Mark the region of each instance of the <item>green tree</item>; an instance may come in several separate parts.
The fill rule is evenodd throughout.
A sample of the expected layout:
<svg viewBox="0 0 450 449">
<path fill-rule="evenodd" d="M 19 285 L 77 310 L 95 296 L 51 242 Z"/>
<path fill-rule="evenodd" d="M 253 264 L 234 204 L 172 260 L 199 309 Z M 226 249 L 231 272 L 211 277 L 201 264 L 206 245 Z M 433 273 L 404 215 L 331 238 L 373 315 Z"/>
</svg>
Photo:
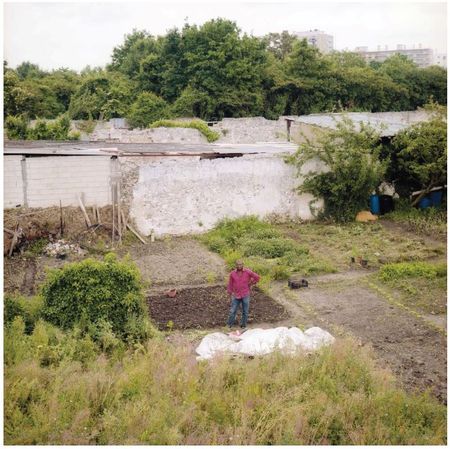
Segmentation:
<svg viewBox="0 0 450 449">
<path fill-rule="evenodd" d="M 37 79 L 42 78 L 46 75 L 45 71 L 41 70 L 39 66 L 28 61 L 22 63 L 16 68 L 16 72 L 20 79 L 24 80 L 28 78 L 33 79 Z"/>
<path fill-rule="evenodd" d="M 167 118 L 170 118 L 167 104 L 162 98 L 150 92 L 145 92 L 140 94 L 132 105 L 129 113 L 127 117 L 127 121 L 131 127 L 145 128 L 155 121 Z"/>
<path fill-rule="evenodd" d="M 387 163 L 380 161 L 379 157 L 381 148 L 379 131 L 361 122 L 358 127 L 349 118 L 345 117 L 340 121 L 336 121 L 336 129 L 331 131 L 318 133 L 314 140 L 306 138 L 295 154 L 287 158 L 287 161 L 295 166 L 303 182 L 298 188 L 299 193 L 311 193 L 316 199 L 323 198 L 325 207 L 321 215 L 340 221 L 346 221 L 353 220 L 357 212 L 367 207 L 370 194 L 378 187 L 385 172 Z M 318 167 L 307 172 L 306 164 L 312 162 Z"/>
<path fill-rule="evenodd" d="M 118 73 L 108 73 L 104 72 L 95 72 L 86 76 L 76 93 L 72 96 L 69 108 L 69 113 L 72 119 L 107 119 L 126 116 L 128 112 L 134 97 L 135 88 L 134 83 L 124 76 Z"/>
<path fill-rule="evenodd" d="M 429 120 L 411 126 L 398 134 L 393 140 L 393 147 L 396 154 L 394 176 L 397 175 L 393 181 L 409 187 L 409 195 L 415 189 L 423 191 L 411 204 L 415 205 L 435 187 L 445 184 L 447 179 L 447 129 L 446 108 L 435 105 L 428 106 L 431 111 L 431 116 Z"/>
</svg>

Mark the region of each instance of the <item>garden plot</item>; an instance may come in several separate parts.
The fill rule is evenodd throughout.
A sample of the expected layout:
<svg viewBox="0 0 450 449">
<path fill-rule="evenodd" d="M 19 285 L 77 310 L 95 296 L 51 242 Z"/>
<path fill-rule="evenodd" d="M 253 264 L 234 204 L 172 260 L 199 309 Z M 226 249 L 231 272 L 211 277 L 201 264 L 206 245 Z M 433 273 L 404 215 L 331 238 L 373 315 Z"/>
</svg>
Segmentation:
<svg viewBox="0 0 450 449">
<path fill-rule="evenodd" d="M 174 298 L 169 297 L 165 294 L 156 295 L 148 297 L 148 304 L 151 318 L 155 321 L 160 329 L 208 329 L 220 326 L 225 326 L 228 316 L 230 305 L 230 298 L 224 286 L 211 286 L 193 287 L 180 290 Z M 290 318 L 284 307 L 259 290 L 254 287 L 251 299 L 248 326 L 260 323 L 274 323 Z M 241 310 L 239 310 L 235 323 L 240 324 Z"/>
</svg>

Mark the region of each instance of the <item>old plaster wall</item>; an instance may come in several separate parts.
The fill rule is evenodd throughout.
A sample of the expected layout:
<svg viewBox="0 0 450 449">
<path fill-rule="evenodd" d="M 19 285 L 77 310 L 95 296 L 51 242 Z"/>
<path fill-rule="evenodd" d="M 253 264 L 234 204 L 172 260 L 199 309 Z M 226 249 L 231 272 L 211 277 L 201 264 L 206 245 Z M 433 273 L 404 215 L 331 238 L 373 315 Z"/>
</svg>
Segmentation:
<svg viewBox="0 0 450 449">
<path fill-rule="evenodd" d="M 242 157 L 221 159 L 178 158 L 154 160 L 148 157 L 139 167 L 135 166 L 133 170 L 138 170 L 138 179 L 134 186 L 130 209 L 130 215 L 134 220 L 140 232 L 148 236 L 153 231 L 155 235 L 193 233 L 210 229 L 222 218 L 234 218 L 249 214 L 255 214 L 262 218 L 274 214 L 290 217 L 313 218 L 308 204 L 313 198 L 309 195 L 299 195 L 293 190 L 300 182 L 291 166 L 286 164 L 280 156 L 268 155 L 247 155 Z M 127 161 L 121 161 L 121 165 L 128 165 Z"/>
</svg>

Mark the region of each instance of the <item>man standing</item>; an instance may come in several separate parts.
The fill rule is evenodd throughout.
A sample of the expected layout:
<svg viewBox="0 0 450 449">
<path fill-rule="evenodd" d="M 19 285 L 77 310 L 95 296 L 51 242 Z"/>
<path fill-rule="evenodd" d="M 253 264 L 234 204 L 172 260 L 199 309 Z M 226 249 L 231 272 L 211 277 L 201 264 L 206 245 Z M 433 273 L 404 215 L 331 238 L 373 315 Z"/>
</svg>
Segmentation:
<svg viewBox="0 0 450 449">
<path fill-rule="evenodd" d="M 240 305 L 242 306 L 242 311 L 241 328 L 246 328 L 248 316 L 250 300 L 250 287 L 255 284 L 260 280 L 260 276 L 249 269 L 244 268 L 242 260 L 236 260 L 236 269 L 230 273 L 227 291 L 231 296 L 231 305 L 230 314 L 227 323 L 230 328 L 231 328 L 235 321 L 237 311 Z"/>
</svg>

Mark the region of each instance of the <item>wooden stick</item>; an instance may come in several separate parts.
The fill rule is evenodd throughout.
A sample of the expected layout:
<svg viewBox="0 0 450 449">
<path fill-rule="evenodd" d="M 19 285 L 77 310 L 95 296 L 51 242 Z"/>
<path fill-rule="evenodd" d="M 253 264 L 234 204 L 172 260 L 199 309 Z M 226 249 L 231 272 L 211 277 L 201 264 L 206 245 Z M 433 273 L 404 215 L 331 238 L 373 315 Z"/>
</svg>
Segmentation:
<svg viewBox="0 0 450 449">
<path fill-rule="evenodd" d="M 123 227 L 123 234 L 126 231 L 128 219 L 129 216 L 129 214 L 125 220 L 124 214 L 122 209 L 121 211 L 121 215 Z"/>
<path fill-rule="evenodd" d="M 4 231 L 12 235 L 16 234 L 15 233 L 15 232 L 9 229 L 4 227 Z"/>
<path fill-rule="evenodd" d="M 63 215 L 62 204 L 60 199 L 60 233 L 61 237 L 63 237 L 64 231 Z"/>
<path fill-rule="evenodd" d="M 86 222 L 88 229 L 91 225 L 91 223 L 84 206 L 82 200 L 80 196 L 78 196 L 78 200 Z"/>
<path fill-rule="evenodd" d="M 114 187 L 113 185 L 112 192 L 112 241 L 114 244 L 115 226 L 115 192 Z"/>
<path fill-rule="evenodd" d="M 129 224 L 127 224 L 127 228 L 143 243 L 146 244 L 148 243 L 138 234 L 138 232 L 133 229 Z"/>
<path fill-rule="evenodd" d="M 19 233 L 18 232 L 18 224 L 14 233 L 10 248 L 9 253 L 9 257 L 11 257 L 15 246 L 17 242 Z"/>
<path fill-rule="evenodd" d="M 99 224 L 101 224 L 101 222 L 100 209 L 96 206 L 98 221 Z"/>
</svg>

